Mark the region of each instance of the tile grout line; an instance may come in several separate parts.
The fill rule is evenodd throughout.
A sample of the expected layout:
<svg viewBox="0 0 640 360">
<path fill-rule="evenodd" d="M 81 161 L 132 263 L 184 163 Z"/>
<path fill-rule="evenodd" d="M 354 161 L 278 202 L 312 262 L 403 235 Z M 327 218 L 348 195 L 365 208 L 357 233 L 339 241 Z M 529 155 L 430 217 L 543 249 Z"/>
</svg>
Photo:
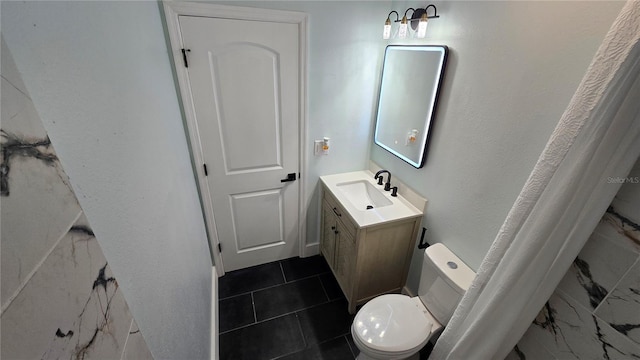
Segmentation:
<svg viewBox="0 0 640 360">
<path fill-rule="evenodd" d="M 275 316 L 258 321 L 256 315 L 254 307 L 254 319 L 256 319 L 255 323 L 243 325 L 220 333 L 220 335 L 228 333 L 237 330 L 249 327 L 255 325 L 259 324 L 289 315 L 296 314 L 299 312 L 311 309 L 320 306 L 339 301 L 344 300 L 340 298 L 338 299 L 330 300 L 325 302 L 313 305 L 303 308 L 295 310 Z M 253 304 L 253 299 L 252 302 Z"/>
<path fill-rule="evenodd" d="M 348 335 L 343 335 L 352 355 L 354 359 L 356 358 L 358 354 L 356 354 L 357 347 L 355 350 L 352 346 L 350 341 L 349 343 Z M 359 349 L 358 352 L 359 354 Z"/>
<path fill-rule="evenodd" d="M 317 276 L 319 281 L 320 281 L 321 288 L 322 288 L 327 300 L 327 301 L 331 301 L 331 299 L 328 294 L 322 280 L 320 276 L 320 274 L 319 274 L 315 276 Z"/>
<path fill-rule="evenodd" d="M 253 292 L 256 292 L 273 288 L 275 287 L 293 283 L 298 281 L 310 279 L 310 278 L 324 274 L 327 274 L 327 272 L 324 273 L 316 274 L 306 277 L 298 279 L 292 280 L 291 281 L 273 285 L 269 285 L 269 286 L 252 290 L 236 294 L 224 297 L 225 298 L 220 298 L 217 300 L 226 300 L 235 297 L 249 294 Z"/>
<path fill-rule="evenodd" d="M 319 276 L 325 274 L 332 274 L 330 270 L 329 271 L 325 271 L 296 279 L 288 280 L 287 279 L 282 266 L 282 261 L 278 261 L 283 278 L 284 282 L 279 284 L 270 285 L 262 288 L 259 288 L 239 293 L 224 297 L 219 297 L 218 300 L 225 300 L 237 296 L 249 294 L 249 293 L 264 290 L 278 286 L 302 280 L 311 278 L 315 276 Z"/>
<path fill-rule="evenodd" d="M 306 350 L 310 349 L 314 347 L 319 347 L 319 346 L 338 339 L 343 338 L 346 343 L 348 348 L 349 348 L 349 352 L 354 360 L 357 355 L 355 355 L 350 344 L 348 340 L 347 335 L 339 335 L 337 336 L 317 343 L 311 344 L 307 344 L 305 339 L 305 347 L 304 349 L 280 355 L 272 359 L 273 360 L 281 359 L 285 357 L 290 355 L 303 353 Z M 308 348 L 307 345 L 311 345 Z"/>
<path fill-rule="evenodd" d="M 231 298 L 249 294 L 255 292 L 257 292 L 274 288 L 279 286 L 291 284 L 297 282 L 304 280 L 308 280 L 309 279 L 327 273 L 323 273 L 319 274 L 316 274 L 306 277 L 298 279 L 292 280 L 288 282 L 272 285 L 262 288 L 260 288 L 233 295 L 218 299 L 219 301 L 224 300 L 230 299 Z M 320 282 L 322 283 L 321 279 Z"/>
<path fill-rule="evenodd" d="M 248 326 L 253 325 L 258 323 L 257 318 L 256 310 L 255 305 L 254 292 L 251 292 L 251 297 L 252 307 L 254 318 L 254 323 Z"/>
<path fill-rule="evenodd" d="M 228 296 L 222 297 L 219 296 L 218 300 L 221 300 L 229 298 L 236 296 L 243 295 L 247 294 L 253 291 L 264 289 L 275 286 L 282 285 L 280 284 L 276 284 L 274 285 L 270 285 L 264 288 L 253 289 L 234 294 Z M 256 268 L 276 263 L 278 263 L 279 266 L 281 261 L 276 261 L 268 263 L 267 263 L 247 268 L 239 269 L 229 272 L 225 273 L 225 277 L 226 276 L 235 272 L 246 270 L 253 268 Z M 280 266 L 281 274 L 282 272 L 282 267 Z M 284 281 L 284 277 L 283 275 L 283 279 Z M 255 270 L 250 270 L 253 271 Z"/>
<path fill-rule="evenodd" d="M 260 322 L 271 320 L 281 316 L 290 314 L 310 309 L 319 306 L 327 304 L 332 302 L 335 301 L 341 300 L 340 298 L 332 300 L 327 296 L 327 299 L 321 302 L 290 311 L 279 315 L 269 317 L 262 320 Z M 311 277 L 299 280 L 295 280 L 289 283 L 290 284 L 303 280 L 307 280 L 313 278 Z M 318 281 L 322 287 L 322 282 L 318 277 Z M 283 286 L 288 284 L 282 284 Z"/>
<path fill-rule="evenodd" d="M 636 264 L 640 262 L 640 257 L 639 255 L 636 259 L 623 274 L 612 287 L 610 291 L 608 291 L 606 296 L 605 296 L 591 313 L 591 314 L 597 316 L 599 319 L 600 317 L 596 315 L 596 313 L 600 307 L 604 304 L 614 291 L 616 290 L 623 280 L 625 280 L 627 276 L 636 265 Z"/>
<path fill-rule="evenodd" d="M 260 291 L 273 288 L 279 286 L 286 284 L 284 283 L 280 283 L 282 284 L 277 284 L 268 286 L 263 288 L 260 288 L 244 292 L 236 294 L 222 298 L 219 298 L 219 300 L 226 300 L 231 298 L 250 294 L 254 292 Z"/>
<path fill-rule="evenodd" d="M 131 320 L 127 335 L 125 342 L 122 348 L 122 351 L 120 359 L 123 360 L 125 359 L 125 355 L 126 349 L 128 342 L 129 338 L 131 335 L 131 331 L 133 326 L 134 320 L 133 316 L 131 319 Z"/>
<path fill-rule="evenodd" d="M 66 231 L 62 233 L 58 239 L 50 249 L 46 253 L 40 261 L 36 264 L 31 272 L 25 277 L 20 285 L 11 296 L 7 299 L 5 304 L 2 304 L 0 311 L 0 315 L 4 314 L 4 313 L 18 296 L 22 292 L 29 282 L 38 271 L 48 258 L 69 232 L 69 231 L 82 215 L 84 210 L 80 210 L 72 222 L 68 226 Z"/>
<path fill-rule="evenodd" d="M 302 351 L 304 351 L 308 346 L 308 342 L 304 333 L 304 331 L 302 328 L 302 326 L 299 318 L 297 312 L 295 314 L 297 325 L 298 323 L 298 328 L 302 337 L 303 343 L 304 346 Z"/>
<path fill-rule="evenodd" d="M 281 271 L 284 281 L 285 285 L 288 282 L 282 265 L 282 261 L 279 261 L 279 264 Z"/>
<path fill-rule="evenodd" d="M 16 90 L 26 97 L 33 103 L 33 101 L 29 95 L 21 90 L 19 87 L 12 82 L 5 76 L 1 74 L 0 73 L 0 77 L 6 81 Z"/>
</svg>

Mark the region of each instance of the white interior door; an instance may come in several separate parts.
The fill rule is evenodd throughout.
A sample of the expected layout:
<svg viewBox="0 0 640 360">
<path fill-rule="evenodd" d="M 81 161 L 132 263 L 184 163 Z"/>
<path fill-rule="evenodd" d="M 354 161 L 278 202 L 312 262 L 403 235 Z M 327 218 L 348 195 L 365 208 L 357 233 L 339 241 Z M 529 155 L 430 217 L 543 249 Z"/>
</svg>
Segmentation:
<svg viewBox="0 0 640 360">
<path fill-rule="evenodd" d="M 291 176 L 299 177 L 299 83 L 299 32 L 297 24 L 191 16 L 178 16 L 179 27 L 188 62 L 187 73 L 196 124 L 202 150 L 203 160 L 207 167 L 206 181 L 209 189 L 216 227 L 215 231 L 222 248 L 224 271 L 228 271 L 299 255 L 299 227 L 299 181 L 281 181 Z"/>
</svg>

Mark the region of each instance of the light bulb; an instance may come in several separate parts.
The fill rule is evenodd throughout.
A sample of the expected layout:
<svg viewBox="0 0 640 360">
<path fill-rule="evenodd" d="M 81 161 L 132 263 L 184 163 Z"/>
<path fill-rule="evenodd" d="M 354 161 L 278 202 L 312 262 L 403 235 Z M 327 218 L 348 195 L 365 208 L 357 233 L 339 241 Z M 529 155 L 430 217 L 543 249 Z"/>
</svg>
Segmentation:
<svg viewBox="0 0 640 360">
<path fill-rule="evenodd" d="M 407 19 L 406 16 L 403 16 L 399 29 L 398 37 L 403 39 L 407 37 L 408 29 Z"/>
<path fill-rule="evenodd" d="M 385 22 L 383 33 L 383 39 L 389 39 L 391 34 L 391 23 L 390 18 L 387 18 L 387 20 Z"/>
<path fill-rule="evenodd" d="M 420 20 L 419 21 L 418 29 L 417 33 L 417 37 L 420 38 L 424 38 L 426 34 L 427 24 L 428 21 L 426 13 L 422 15 Z"/>
</svg>

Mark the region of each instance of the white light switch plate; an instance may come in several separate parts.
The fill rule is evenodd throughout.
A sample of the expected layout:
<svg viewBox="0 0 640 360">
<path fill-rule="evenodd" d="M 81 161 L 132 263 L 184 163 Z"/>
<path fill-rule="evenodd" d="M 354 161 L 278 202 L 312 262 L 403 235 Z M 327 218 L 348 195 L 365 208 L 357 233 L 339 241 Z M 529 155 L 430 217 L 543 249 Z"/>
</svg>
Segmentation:
<svg viewBox="0 0 640 360">
<path fill-rule="evenodd" d="M 314 143 L 314 155 L 318 156 L 319 155 L 323 155 L 323 140 L 315 140 Z"/>
</svg>

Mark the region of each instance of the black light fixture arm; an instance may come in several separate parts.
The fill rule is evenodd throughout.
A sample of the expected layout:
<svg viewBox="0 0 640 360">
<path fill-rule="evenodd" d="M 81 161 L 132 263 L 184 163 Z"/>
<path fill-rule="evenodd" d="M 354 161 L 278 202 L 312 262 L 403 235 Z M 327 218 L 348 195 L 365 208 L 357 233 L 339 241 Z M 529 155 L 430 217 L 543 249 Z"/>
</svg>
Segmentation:
<svg viewBox="0 0 640 360">
<path fill-rule="evenodd" d="M 390 19 L 391 14 L 395 13 L 396 17 L 396 20 L 393 22 L 397 22 L 401 21 L 399 19 L 399 15 L 397 11 L 393 10 L 388 14 L 387 20 L 391 20 Z"/>
<path fill-rule="evenodd" d="M 411 10 L 413 15 L 413 12 L 414 14 L 416 10 L 415 9 L 410 7 L 411 8 L 408 8 L 405 12 L 404 16 L 406 19 L 408 11 Z"/>
<path fill-rule="evenodd" d="M 384 25 L 383 35 L 383 39 L 387 39 L 391 38 L 391 32 L 392 24 L 391 15 L 395 13 L 396 19 L 392 22 L 401 23 L 398 32 L 398 37 L 402 39 L 407 37 L 408 24 L 415 31 L 417 31 L 416 38 L 424 38 L 426 33 L 427 23 L 429 19 L 439 18 L 436 6 L 431 3 L 423 8 L 412 8 L 410 7 L 406 9 L 402 18 L 399 17 L 399 13 L 393 10 L 389 12 Z M 409 19 L 407 16 L 410 10 L 412 13 Z M 429 11 L 432 7 L 432 15 L 429 15 Z"/>
<path fill-rule="evenodd" d="M 427 6 L 426 6 L 424 10 L 425 10 L 425 13 L 427 13 L 427 18 L 431 19 L 432 18 L 439 18 L 439 15 L 437 15 L 437 9 L 435 5 L 431 4 Z M 429 16 L 428 13 L 429 8 L 433 8 L 433 15 Z"/>
<path fill-rule="evenodd" d="M 437 13 L 437 9 L 435 5 L 430 4 L 423 8 L 419 8 L 415 9 L 410 7 L 405 12 L 404 16 L 406 17 L 409 10 L 413 11 L 411 18 L 407 18 L 407 21 L 411 22 L 420 20 L 423 14 L 427 14 L 428 19 L 438 18 L 440 17 Z M 434 9 L 433 10 L 433 15 L 428 14 L 430 8 Z M 394 22 L 401 22 L 396 12 L 397 18 Z M 391 11 L 394 12 L 396 11 Z"/>
</svg>

